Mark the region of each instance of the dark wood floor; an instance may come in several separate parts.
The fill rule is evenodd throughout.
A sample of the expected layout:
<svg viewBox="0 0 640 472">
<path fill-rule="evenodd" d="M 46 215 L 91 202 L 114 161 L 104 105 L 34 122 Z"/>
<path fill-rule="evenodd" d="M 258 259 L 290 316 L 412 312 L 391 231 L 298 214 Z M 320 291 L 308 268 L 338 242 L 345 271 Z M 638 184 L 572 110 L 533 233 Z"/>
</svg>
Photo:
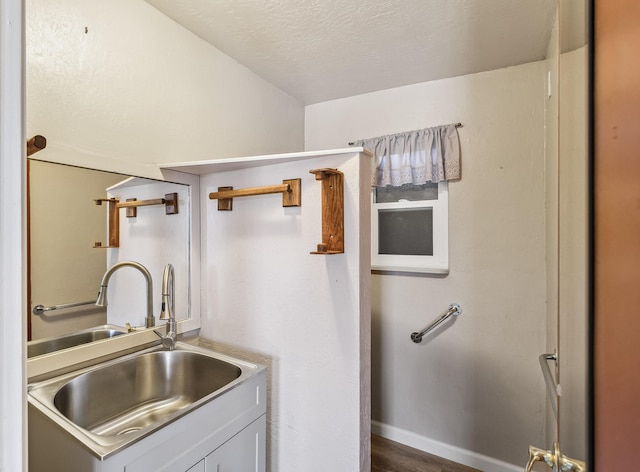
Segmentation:
<svg viewBox="0 0 640 472">
<path fill-rule="evenodd" d="M 377 435 L 372 435 L 372 443 L 371 447 L 372 453 L 372 472 L 482 472 L 477 469 L 472 468 L 451 462 L 424 452 L 387 439 Z"/>
</svg>

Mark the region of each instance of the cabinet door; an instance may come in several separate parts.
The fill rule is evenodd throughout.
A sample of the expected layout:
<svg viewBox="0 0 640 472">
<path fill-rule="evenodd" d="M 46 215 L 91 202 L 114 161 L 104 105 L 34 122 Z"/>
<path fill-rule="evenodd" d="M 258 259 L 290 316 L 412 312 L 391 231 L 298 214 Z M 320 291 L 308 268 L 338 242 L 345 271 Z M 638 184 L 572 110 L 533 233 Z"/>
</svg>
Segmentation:
<svg viewBox="0 0 640 472">
<path fill-rule="evenodd" d="M 205 472 L 205 459 L 203 459 L 186 471 L 187 472 Z"/>
<path fill-rule="evenodd" d="M 205 472 L 264 472 L 266 460 L 266 443 L 265 439 L 266 427 L 266 416 L 265 414 L 234 436 L 205 458 Z"/>
</svg>

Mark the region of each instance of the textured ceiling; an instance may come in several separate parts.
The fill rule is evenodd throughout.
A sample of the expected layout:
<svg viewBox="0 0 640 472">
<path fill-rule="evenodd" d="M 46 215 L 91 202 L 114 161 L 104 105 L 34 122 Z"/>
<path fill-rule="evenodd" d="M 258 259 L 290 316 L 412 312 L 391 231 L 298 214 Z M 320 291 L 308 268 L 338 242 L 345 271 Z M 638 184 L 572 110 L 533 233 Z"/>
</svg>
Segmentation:
<svg viewBox="0 0 640 472">
<path fill-rule="evenodd" d="M 150 4 L 279 88 L 306 104 L 310 104 L 404 85 L 500 68 L 544 59 L 553 24 L 557 0 L 173 0 L 145 0 Z"/>
</svg>

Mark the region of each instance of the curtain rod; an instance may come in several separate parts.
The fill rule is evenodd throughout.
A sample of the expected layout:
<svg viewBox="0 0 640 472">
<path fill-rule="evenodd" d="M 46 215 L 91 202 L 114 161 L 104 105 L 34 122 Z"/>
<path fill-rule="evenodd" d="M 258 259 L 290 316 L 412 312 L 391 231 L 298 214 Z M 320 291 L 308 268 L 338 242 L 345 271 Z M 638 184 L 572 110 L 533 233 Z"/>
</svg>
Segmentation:
<svg viewBox="0 0 640 472">
<path fill-rule="evenodd" d="M 454 124 L 456 128 L 463 127 L 463 124 L 459 122 Z M 349 142 L 348 145 L 350 146 L 354 145 L 354 142 Z"/>
</svg>

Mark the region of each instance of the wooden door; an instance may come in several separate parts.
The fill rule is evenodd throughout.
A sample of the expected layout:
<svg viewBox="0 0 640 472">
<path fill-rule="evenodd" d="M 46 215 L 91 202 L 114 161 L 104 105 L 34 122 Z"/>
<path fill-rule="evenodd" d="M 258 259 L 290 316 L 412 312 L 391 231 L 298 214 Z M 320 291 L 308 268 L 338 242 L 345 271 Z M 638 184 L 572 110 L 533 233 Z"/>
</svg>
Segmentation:
<svg viewBox="0 0 640 472">
<path fill-rule="evenodd" d="M 637 453 L 640 442 L 640 63 L 638 59 L 640 46 L 640 3 L 636 0 L 595 0 L 594 77 L 594 282 L 594 421 L 593 426 L 595 469 L 599 472 L 640 470 Z"/>
</svg>

